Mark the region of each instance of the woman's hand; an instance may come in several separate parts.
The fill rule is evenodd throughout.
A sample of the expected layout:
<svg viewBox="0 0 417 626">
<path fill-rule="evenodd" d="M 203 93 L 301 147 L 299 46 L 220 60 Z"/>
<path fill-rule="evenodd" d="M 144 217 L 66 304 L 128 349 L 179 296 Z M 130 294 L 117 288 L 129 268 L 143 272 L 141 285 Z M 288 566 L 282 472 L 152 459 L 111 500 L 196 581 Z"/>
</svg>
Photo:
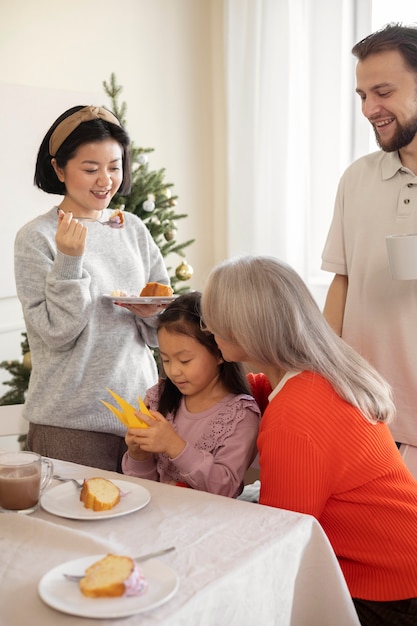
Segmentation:
<svg viewBox="0 0 417 626">
<path fill-rule="evenodd" d="M 69 256 L 80 256 L 84 255 L 87 234 L 88 230 L 86 226 L 73 217 L 71 212 L 65 214 L 63 210 L 59 210 L 58 215 L 58 224 L 55 239 L 57 246 L 57 248 L 60 252 Z"/>
<path fill-rule="evenodd" d="M 129 449 L 129 455 L 136 460 L 143 460 L 148 457 L 136 458 L 146 452 L 148 456 L 152 453 L 166 453 L 171 459 L 176 457 L 182 452 L 187 442 L 181 438 L 170 423 L 165 419 L 161 413 L 152 410 L 152 418 L 138 411 L 134 413 L 142 420 L 148 424 L 149 428 L 132 428 L 128 430 L 125 438 Z"/>
<path fill-rule="evenodd" d="M 115 302 L 116 305 L 127 309 L 136 315 L 143 318 L 151 317 L 161 312 L 162 307 L 164 308 L 168 305 L 150 304 L 139 304 L 123 303 L 119 303 Z"/>
<path fill-rule="evenodd" d="M 164 309 L 168 306 L 168 303 L 162 304 L 143 304 L 121 303 L 115 302 L 116 305 L 120 306 L 129 310 L 136 315 L 143 318 L 150 317 L 160 313 Z"/>
</svg>

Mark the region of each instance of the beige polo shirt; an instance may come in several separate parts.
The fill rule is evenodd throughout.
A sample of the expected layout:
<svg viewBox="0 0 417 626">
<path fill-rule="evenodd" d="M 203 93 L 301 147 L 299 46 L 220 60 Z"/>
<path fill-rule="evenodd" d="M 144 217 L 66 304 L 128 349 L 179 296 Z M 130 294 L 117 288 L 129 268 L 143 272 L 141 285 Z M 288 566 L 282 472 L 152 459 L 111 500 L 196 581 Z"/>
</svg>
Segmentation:
<svg viewBox="0 0 417 626">
<path fill-rule="evenodd" d="M 333 218 L 322 256 L 322 269 L 348 276 L 349 284 L 343 324 L 342 338 L 370 361 L 392 386 L 398 414 L 396 421 L 391 425 L 391 431 L 396 441 L 417 446 L 417 280 L 400 281 L 391 279 L 385 240 L 386 234 L 417 233 L 417 176 L 402 165 L 397 152 L 389 153 L 379 151 L 356 160 L 343 174 L 338 187 Z"/>
</svg>

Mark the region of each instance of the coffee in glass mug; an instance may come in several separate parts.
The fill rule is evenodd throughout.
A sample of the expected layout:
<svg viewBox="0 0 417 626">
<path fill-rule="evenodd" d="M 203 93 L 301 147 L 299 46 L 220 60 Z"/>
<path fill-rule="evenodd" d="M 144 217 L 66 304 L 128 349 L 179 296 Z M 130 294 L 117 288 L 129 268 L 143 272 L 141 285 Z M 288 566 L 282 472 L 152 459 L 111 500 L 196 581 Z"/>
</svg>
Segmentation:
<svg viewBox="0 0 417 626">
<path fill-rule="evenodd" d="M 12 452 L 0 452 L 0 512 L 31 513 L 38 508 L 41 495 L 51 480 L 53 469 L 52 462 L 36 453 L 23 451 L 16 451 Z"/>
</svg>

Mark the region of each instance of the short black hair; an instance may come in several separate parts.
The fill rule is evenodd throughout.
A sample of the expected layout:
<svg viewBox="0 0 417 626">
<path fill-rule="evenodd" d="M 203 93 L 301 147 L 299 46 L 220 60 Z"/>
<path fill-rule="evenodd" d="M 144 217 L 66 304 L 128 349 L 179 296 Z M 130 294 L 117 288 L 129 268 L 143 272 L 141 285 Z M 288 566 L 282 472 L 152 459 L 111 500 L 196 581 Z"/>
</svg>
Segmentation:
<svg viewBox="0 0 417 626">
<path fill-rule="evenodd" d="M 63 142 L 57 151 L 55 157 L 57 165 L 61 168 L 65 167 L 68 161 L 74 157 L 78 148 L 85 143 L 99 142 L 109 138 L 115 139 L 122 148 L 123 179 L 118 191 L 121 195 L 127 195 L 130 191 L 132 182 L 131 165 L 131 144 L 129 136 L 123 127 L 101 119 L 96 119 L 80 123 Z M 69 109 L 58 117 L 47 132 L 40 146 L 37 157 L 35 169 L 34 184 L 39 188 L 48 193 L 60 195 L 64 195 L 66 191 L 65 184 L 59 180 L 51 163 L 52 158 L 49 152 L 49 140 L 56 127 L 66 118 L 85 107 L 85 105 L 79 105 Z"/>
</svg>

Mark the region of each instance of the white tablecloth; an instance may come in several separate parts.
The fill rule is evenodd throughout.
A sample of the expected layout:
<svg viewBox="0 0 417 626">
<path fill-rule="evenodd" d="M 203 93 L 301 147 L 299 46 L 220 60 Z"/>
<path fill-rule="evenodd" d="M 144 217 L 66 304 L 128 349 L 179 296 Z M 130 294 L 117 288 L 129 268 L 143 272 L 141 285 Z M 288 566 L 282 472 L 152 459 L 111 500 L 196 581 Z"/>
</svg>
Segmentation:
<svg viewBox="0 0 417 626">
<path fill-rule="evenodd" d="M 73 520 L 54 516 L 42 509 L 29 516 L 0 514 L 0 626 L 74 626 L 79 624 L 194 626 L 359 626 L 355 611 L 335 556 L 319 524 L 312 517 L 178 487 L 169 486 L 54 460 L 55 473 L 80 478 L 99 475 L 112 479 L 138 482 L 151 493 L 151 500 L 145 508 L 121 517 L 95 521 Z M 58 612 L 43 603 L 37 592 L 38 581 L 52 568 L 68 560 L 112 551 L 133 556 L 171 545 L 176 545 L 176 551 L 160 558 L 178 573 L 180 581 L 178 592 L 167 603 L 151 611 L 123 619 L 103 620 L 75 617 Z"/>
</svg>

